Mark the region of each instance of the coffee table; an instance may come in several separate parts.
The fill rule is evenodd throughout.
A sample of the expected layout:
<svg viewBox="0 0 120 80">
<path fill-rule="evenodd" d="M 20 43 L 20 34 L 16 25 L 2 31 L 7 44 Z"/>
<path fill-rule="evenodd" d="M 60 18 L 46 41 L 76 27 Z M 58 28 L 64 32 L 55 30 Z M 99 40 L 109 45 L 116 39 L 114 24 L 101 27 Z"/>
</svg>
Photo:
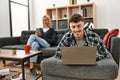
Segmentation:
<svg viewBox="0 0 120 80">
<path fill-rule="evenodd" d="M 14 54 L 13 55 L 12 50 L 1 49 L 0 52 L 0 59 L 4 61 L 3 65 L 4 64 L 5 66 L 5 60 L 19 61 L 21 62 L 22 66 L 22 76 L 23 80 L 25 80 L 25 76 L 24 63 L 25 61 L 32 57 L 40 54 L 41 56 L 42 54 L 42 52 L 40 51 L 30 51 L 30 54 L 26 54 L 24 50 L 17 50 L 16 54 Z"/>
</svg>

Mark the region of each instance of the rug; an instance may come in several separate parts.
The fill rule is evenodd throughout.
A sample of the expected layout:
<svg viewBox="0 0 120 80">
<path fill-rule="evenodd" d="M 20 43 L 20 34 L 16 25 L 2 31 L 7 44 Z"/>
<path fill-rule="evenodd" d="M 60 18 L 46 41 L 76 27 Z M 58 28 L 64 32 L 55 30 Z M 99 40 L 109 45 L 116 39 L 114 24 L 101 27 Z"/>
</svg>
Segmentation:
<svg viewBox="0 0 120 80">
<path fill-rule="evenodd" d="M 36 80 L 42 76 L 41 74 L 32 74 L 29 72 L 27 73 L 25 73 L 26 80 Z M 1 79 L 0 80 L 12 80 L 12 77 L 17 78 L 18 76 L 18 72 L 16 71 L 10 71 L 10 73 L 11 74 L 7 75 Z M 16 78 L 16 80 L 17 80 L 17 79 Z"/>
</svg>

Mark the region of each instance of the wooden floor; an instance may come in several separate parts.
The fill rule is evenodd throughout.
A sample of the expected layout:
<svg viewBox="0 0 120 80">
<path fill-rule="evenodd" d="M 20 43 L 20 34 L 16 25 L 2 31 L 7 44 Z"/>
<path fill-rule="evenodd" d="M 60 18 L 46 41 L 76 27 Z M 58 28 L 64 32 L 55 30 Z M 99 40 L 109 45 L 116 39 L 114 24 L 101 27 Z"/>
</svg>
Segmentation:
<svg viewBox="0 0 120 80">
<path fill-rule="evenodd" d="M 13 64 L 14 63 L 16 62 L 10 61 L 6 61 L 6 65 L 5 67 L 0 59 L 0 69 L 6 68 L 10 68 L 8 69 L 21 72 L 21 67 L 14 67 Z M 25 67 L 25 72 L 29 72 L 29 65 L 28 63 Z M 40 73 L 41 73 L 39 65 L 38 64 L 35 66 L 39 74 Z M 118 78 L 115 80 L 120 80 L 120 69 L 119 71 Z M 42 80 L 42 78 L 41 78 L 37 80 Z"/>
<path fill-rule="evenodd" d="M 21 67 L 15 67 L 14 68 L 13 63 L 16 63 L 12 61 L 6 61 L 6 65 L 5 67 L 0 59 L 0 69 L 1 69 L 5 68 L 3 69 L 7 68 L 11 69 L 9 70 L 21 72 Z M 26 65 L 25 66 L 25 72 L 29 72 L 29 64 L 28 64 Z M 40 73 L 41 73 L 40 69 L 38 64 L 34 66 L 36 67 L 37 70 L 39 74 Z M 41 78 L 37 80 L 43 80 Z"/>
</svg>

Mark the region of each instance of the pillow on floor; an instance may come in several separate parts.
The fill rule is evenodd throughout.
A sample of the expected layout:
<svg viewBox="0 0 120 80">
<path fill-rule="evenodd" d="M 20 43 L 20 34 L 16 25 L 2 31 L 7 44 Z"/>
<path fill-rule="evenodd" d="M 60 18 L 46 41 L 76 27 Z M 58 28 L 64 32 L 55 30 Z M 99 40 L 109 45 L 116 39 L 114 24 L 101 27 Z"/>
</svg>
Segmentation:
<svg viewBox="0 0 120 80">
<path fill-rule="evenodd" d="M 119 29 L 113 29 L 107 33 L 106 34 L 103 39 L 103 43 L 106 45 L 107 49 L 110 49 L 110 40 L 113 36 L 117 36 L 119 33 Z"/>
</svg>

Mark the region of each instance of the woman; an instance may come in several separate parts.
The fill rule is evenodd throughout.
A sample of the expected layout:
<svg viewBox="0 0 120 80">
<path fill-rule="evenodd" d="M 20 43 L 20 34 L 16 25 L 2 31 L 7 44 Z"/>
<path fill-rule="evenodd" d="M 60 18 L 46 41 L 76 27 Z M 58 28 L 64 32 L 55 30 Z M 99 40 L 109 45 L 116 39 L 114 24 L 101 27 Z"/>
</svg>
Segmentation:
<svg viewBox="0 0 120 80">
<path fill-rule="evenodd" d="M 30 50 L 35 51 L 40 50 L 40 48 L 47 48 L 54 45 L 56 37 L 56 33 L 54 29 L 52 28 L 51 27 L 51 20 L 49 16 L 48 15 L 44 15 L 42 19 L 43 25 L 43 27 L 38 29 L 36 29 L 35 34 L 30 35 L 30 36 L 28 40 L 27 45 L 30 45 L 32 49 Z M 34 64 L 36 63 L 38 56 L 33 56 L 35 57 L 30 58 L 30 72 L 34 74 L 37 74 L 36 69 L 35 71 Z"/>
</svg>

